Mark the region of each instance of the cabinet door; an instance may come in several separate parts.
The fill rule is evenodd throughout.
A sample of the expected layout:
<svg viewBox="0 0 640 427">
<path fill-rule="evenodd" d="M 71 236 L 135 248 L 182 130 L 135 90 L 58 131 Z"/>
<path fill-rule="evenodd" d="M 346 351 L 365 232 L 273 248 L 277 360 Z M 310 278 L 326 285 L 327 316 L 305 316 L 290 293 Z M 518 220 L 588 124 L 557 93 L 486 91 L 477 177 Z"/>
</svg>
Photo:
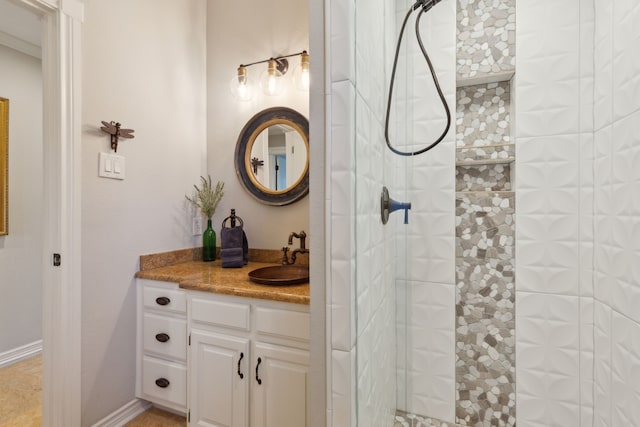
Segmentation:
<svg viewBox="0 0 640 427">
<path fill-rule="evenodd" d="M 249 364 L 249 349 L 248 340 L 240 338 L 196 330 L 192 330 L 191 336 L 189 379 L 190 426 L 225 427 L 248 427 L 248 386 L 250 378 L 248 370 Z"/>
<path fill-rule="evenodd" d="M 253 344 L 252 359 L 252 410 L 251 427 L 304 427 L 309 425 L 307 395 L 308 397 L 309 351 L 257 342 Z"/>
</svg>

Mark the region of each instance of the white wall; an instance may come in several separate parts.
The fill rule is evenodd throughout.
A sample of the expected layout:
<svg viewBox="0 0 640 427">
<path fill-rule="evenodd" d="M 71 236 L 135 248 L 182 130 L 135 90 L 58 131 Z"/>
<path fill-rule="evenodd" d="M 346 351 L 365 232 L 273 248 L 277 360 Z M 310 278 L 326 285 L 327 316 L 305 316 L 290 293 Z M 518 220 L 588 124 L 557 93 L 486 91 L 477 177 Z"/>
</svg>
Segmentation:
<svg viewBox="0 0 640 427">
<path fill-rule="evenodd" d="M 517 70 L 515 77 L 516 195 L 516 413 L 519 426 L 591 425 L 593 397 L 593 279 L 593 166 L 593 1 L 564 1 L 518 0 L 516 32 Z"/>
<path fill-rule="evenodd" d="M 9 98 L 9 235 L 0 237 L 0 353 L 34 342 L 42 338 L 41 255 L 43 206 L 42 199 L 43 184 L 42 101 L 42 76 L 40 60 L 0 45 L 0 97 Z"/>
<path fill-rule="evenodd" d="M 640 167 L 640 64 L 638 51 L 640 11 L 639 3 L 631 1 L 611 2 L 595 0 L 595 168 L 594 172 L 595 268 L 595 393 L 594 426 L 640 425 L 640 309 L 640 175 L 638 171 Z"/>
<path fill-rule="evenodd" d="M 253 101 L 245 102 L 235 100 L 231 95 L 229 84 L 239 65 L 309 49 L 308 6 L 307 1 L 283 0 L 274 0 L 259 2 L 235 2 L 210 0 L 207 17 L 207 94 L 208 100 L 207 127 L 207 169 L 213 180 L 225 181 L 225 194 L 213 219 L 214 229 L 219 229 L 222 221 L 229 213 L 232 207 L 243 220 L 250 248 L 279 249 L 286 245 L 290 232 L 304 230 L 309 231 L 309 201 L 307 197 L 291 205 L 280 207 L 264 205 L 252 198 L 244 189 L 236 176 L 234 164 L 234 153 L 238 136 L 245 123 L 255 114 L 264 109 L 275 106 L 288 106 L 309 118 L 309 96 L 307 92 L 297 91 L 290 81 L 286 81 L 286 91 L 280 96 L 270 97 L 263 95 L 259 90 Z M 257 80 L 267 64 L 260 64 L 248 68 L 248 76 Z M 300 57 L 290 58 L 290 68 L 285 78 L 290 79 Z M 310 52 L 310 61 L 314 60 L 314 52 Z M 323 141 L 310 141 L 311 145 Z"/>
<path fill-rule="evenodd" d="M 385 148 L 384 129 L 386 98 L 397 32 L 396 4 L 382 1 L 358 2 L 333 0 L 330 4 L 331 31 L 328 35 L 331 84 L 329 98 L 331 108 L 329 153 L 327 206 L 331 216 L 327 231 L 330 259 L 329 301 L 331 348 L 330 376 L 332 425 L 391 425 L 397 405 L 404 407 L 404 371 L 398 376 L 400 395 L 396 395 L 396 350 L 404 350 L 406 329 L 396 336 L 396 298 L 411 300 L 416 292 L 430 292 L 433 286 L 445 289 L 437 295 L 444 300 L 433 303 L 447 307 L 451 316 L 441 319 L 449 329 L 446 341 L 425 342 L 423 335 L 411 335 L 410 371 L 415 372 L 419 361 L 414 356 L 425 351 L 424 345 L 446 346 L 445 352 L 451 355 L 443 364 L 435 359 L 423 362 L 421 366 L 436 366 L 448 380 L 433 388 L 427 398 L 429 410 L 453 420 L 454 361 L 453 357 L 454 257 L 454 165 L 453 138 L 420 159 L 403 159 Z M 404 93 L 405 69 L 400 66 L 394 105 L 398 116 L 392 116 L 391 138 L 397 148 L 410 150 L 430 139 L 426 120 L 433 118 L 432 129 L 442 129 L 444 113 L 431 94 L 419 89 L 425 83 L 424 64 L 412 64 L 419 71 L 409 80 L 417 85 Z M 423 21 L 426 28 L 437 24 L 437 30 L 425 30 L 425 40 L 432 48 L 446 95 L 453 106 L 455 90 L 455 2 L 441 7 Z M 387 185 L 393 198 L 414 203 L 407 226 L 402 223 L 403 213 L 394 213 L 385 227 L 380 221 L 380 192 Z M 406 306 L 401 305 L 398 317 L 404 323 Z M 417 311 L 410 316 L 411 322 L 422 323 Z M 412 392 L 418 391 L 423 384 L 412 380 Z M 405 133 L 407 121 L 420 123 Z M 399 359 L 401 371 L 406 367 L 404 353 Z M 425 96 L 435 102 L 422 109 Z M 413 38 L 413 30 L 406 37 Z M 421 372 L 422 378 L 430 372 Z"/>
<path fill-rule="evenodd" d="M 199 240 L 191 236 L 191 220 L 184 203 L 184 196 L 206 171 L 206 0 L 175 1 L 169 0 L 87 0 L 83 30 L 83 71 L 82 282 L 82 367 L 83 425 L 90 425 L 134 398 L 135 358 L 135 275 L 139 255 L 196 246 Z M 109 136 L 99 130 L 101 120 L 122 122 L 123 127 L 135 129 L 135 139 L 121 140 L 117 153 L 126 157 L 126 179 L 122 181 L 97 178 L 98 152 L 109 152 Z"/>
<path fill-rule="evenodd" d="M 401 158 L 398 174 L 404 191 L 393 198 L 413 202 L 408 225 L 398 225 L 403 238 L 398 241 L 397 269 L 398 375 L 398 409 L 451 422 L 455 420 L 455 244 L 455 118 L 453 117 L 448 136 L 435 148 L 418 156 Z M 429 145 L 438 138 L 446 126 L 446 113 L 436 92 L 428 66 L 417 44 L 414 28 L 415 12 L 409 20 L 404 37 L 406 44 L 406 71 L 399 67 L 398 82 L 406 79 L 406 92 L 397 94 L 397 116 L 399 132 L 392 142 L 395 147 L 404 151 L 419 150 Z M 434 7 L 421 20 L 421 36 L 435 69 L 450 110 L 455 112 L 456 44 L 456 1 L 445 1 Z M 398 8 L 398 28 L 413 2 L 403 2 Z"/>
<path fill-rule="evenodd" d="M 355 76 L 353 82 L 355 94 L 355 126 L 351 129 L 354 153 L 352 164 L 355 181 L 351 202 L 353 215 L 350 219 L 355 235 L 355 283 L 355 305 L 357 420 L 359 426 L 387 426 L 392 424 L 396 409 L 395 382 L 396 378 L 395 303 L 394 269 L 396 233 L 401 230 L 396 213 L 385 227 L 380 219 L 380 195 L 385 184 L 390 190 L 392 195 L 397 198 L 398 181 L 395 176 L 398 158 L 386 149 L 384 142 L 385 94 L 390 72 L 386 65 L 390 60 L 395 30 L 395 8 L 393 3 L 382 0 L 355 2 Z M 333 243 L 338 245 L 348 236 L 339 236 Z M 342 144 L 337 139 L 334 144 Z"/>
</svg>

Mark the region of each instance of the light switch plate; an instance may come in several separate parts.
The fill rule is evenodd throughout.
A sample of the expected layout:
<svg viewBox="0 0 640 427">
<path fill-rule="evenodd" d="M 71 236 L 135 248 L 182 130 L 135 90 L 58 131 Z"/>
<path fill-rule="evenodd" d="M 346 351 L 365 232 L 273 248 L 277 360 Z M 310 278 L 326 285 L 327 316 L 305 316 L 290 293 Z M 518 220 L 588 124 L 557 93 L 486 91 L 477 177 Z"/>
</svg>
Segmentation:
<svg viewBox="0 0 640 427">
<path fill-rule="evenodd" d="M 99 155 L 99 176 L 102 177 L 121 180 L 125 179 L 125 157 L 115 154 L 100 152 Z"/>
<path fill-rule="evenodd" d="M 192 230 L 192 232 L 193 236 L 197 236 L 202 234 L 202 217 L 198 215 L 197 215 L 193 217 Z"/>
</svg>

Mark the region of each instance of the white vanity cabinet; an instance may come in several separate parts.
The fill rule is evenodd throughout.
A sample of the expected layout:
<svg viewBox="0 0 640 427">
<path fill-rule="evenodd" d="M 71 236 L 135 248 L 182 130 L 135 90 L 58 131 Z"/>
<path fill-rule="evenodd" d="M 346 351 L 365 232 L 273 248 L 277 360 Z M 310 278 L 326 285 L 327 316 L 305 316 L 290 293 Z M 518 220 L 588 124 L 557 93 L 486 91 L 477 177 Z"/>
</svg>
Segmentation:
<svg viewBox="0 0 640 427">
<path fill-rule="evenodd" d="M 138 307 L 137 332 L 138 330 L 136 396 L 176 411 L 186 413 L 187 409 L 187 303 L 186 292 L 179 289 L 176 283 L 153 281 L 140 279 L 138 285 Z"/>
<path fill-rule="evenodd" d="M 175 283 L 138 279 L 138 350 L 136 395 L 157 405 L 186 414 L 189 426 L 224 427 L 304 427 L 310 424 L 308 413 L 309 355 L 309 306 L 305 305 L 181 289 Z"/>
<path fill-rule="evenodd" d="M 197 292 L 189 292 L 189 324 L 191 336 L 189 374 L 190 426 L 225 427 L 308 427 L 309 321 L 308 306 Z"/>
</svg>

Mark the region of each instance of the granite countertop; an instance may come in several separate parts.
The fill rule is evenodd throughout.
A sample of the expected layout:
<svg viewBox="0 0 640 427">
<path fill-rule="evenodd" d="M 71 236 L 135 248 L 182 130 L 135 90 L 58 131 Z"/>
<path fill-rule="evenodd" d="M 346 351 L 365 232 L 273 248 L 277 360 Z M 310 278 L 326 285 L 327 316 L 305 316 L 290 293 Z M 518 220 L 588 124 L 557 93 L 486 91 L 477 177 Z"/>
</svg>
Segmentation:
<svg viewBox="0 0 640 427">
<path fill-rule="evenodd" d="M 178 283 L 179 287 L 185 289 L 270 300 L 309 305 L 309 284 L 276 286 L 256 284 L 249 280 L 248 273 L 254 269 L 280 264 L 272 262 L 263 262 L 272 260 L 251 261 L 251 253 L 249 264 L 241 268 L 222 268 L 220 260 L 209 262 L 197 261 L 197 255 L 184 257 L 166 256 L 171 253 L 141 256 L 141 271 L 135 274 L 136 278 L 173 282 Z M 158 261 L 158 256 L 171 260 L 168 262 Z M 145 258 L 153 256 L 157 258 Z"/>
</svg>

